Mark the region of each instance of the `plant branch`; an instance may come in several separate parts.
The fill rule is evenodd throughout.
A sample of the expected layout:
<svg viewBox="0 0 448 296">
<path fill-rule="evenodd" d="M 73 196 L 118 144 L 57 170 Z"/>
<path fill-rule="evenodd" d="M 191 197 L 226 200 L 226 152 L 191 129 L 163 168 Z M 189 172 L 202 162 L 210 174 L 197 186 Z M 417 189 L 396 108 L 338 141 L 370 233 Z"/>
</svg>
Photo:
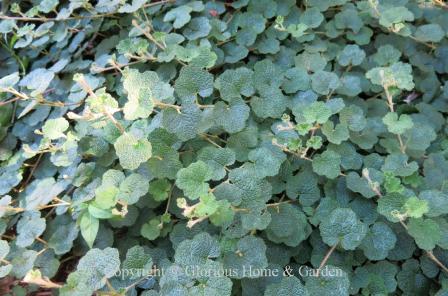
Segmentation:
<svg viewBox="0 0 448 296">
<path fill-rule="evenodd" d="M 319 277 L 320 271 L 326 264 L 329 259 L 331 255 L 337 247 L 338 243 L 335 244 L 335 245 L 330 248 L 324 257 L 318 268 L 317 273 L 317 277 Z"/>
<path fill-rule="evenodd" d="M 437 258 L 435 256 L 432 251 L 426 251 L 427 254 L 429 258 L 439 266 L 444 272 L 448 273 L 448 268 Z"/>
</svg>

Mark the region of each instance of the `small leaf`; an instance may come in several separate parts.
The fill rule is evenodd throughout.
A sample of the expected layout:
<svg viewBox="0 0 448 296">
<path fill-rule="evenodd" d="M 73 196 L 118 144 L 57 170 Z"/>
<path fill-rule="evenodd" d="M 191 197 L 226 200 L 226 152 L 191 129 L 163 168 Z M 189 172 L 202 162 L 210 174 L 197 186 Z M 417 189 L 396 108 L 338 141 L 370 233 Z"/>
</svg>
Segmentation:
<svg viewBox="0 0 448 296">
<path fill-rule="evenodd" d="M 434 220 L 430 219 L 426 219 L 418 218 L 420 219 L 411 218 L 408 224 L 408 231 L 410 235 L 414 238 L 417 245 L 421 248 L 425 250 L 433 250 L 441 238 L 441 234 L 439 226 Z"/>
<path fill-rule="evenodd" d="M 203 161 L 199 161 L 191 164 L 186 168 L 181 169 L 177 174 L 176 185 L 181 189 L 182 189 L 187 197 L 192 200 L 197 199 L 202 195 L 206 195 L 209 189 L 209 184 L 205 183 L 212 178 L 212 170 Z"/>
<path fill-rule="evenodd" d="M 340 170 L 341 159 L 340 155 L 330 150 L 324 152 L 315 156 L 312 163 L 313 171 L 320 175 L 325 176 L 330 179 L 334 179 L 334 178 L 338 177 L 341 171 Z"/>
<path fill-rule="evenodd" d="M 81 233 L 84 239 L 90 248 L 92 248 L 94 242 L 98 232 L 99 226 L 99 220 L 93 216 L 88 212 L 86 212 L 81 216 L 80 221 L 80 227 Z"/>
<path fill-rule="evenodd" d="M 114 145 L 116 153 L 120 160 L 120 163 L 123 168 L 133 170 L 139 168 L 140 164 L 148 160 L 152 155 L 152 145 L 146 138 L 140 139 L 129 133 L 124 133 L 115 141 Z"/>
<path fill-rule="evenodd" d="M 51 140 L 53 140 L 66 136 L 62 133 L 68 129 L 69 125 L 68 121 L 64 118 L 60 118 L 54 119 L 50 119 L 46 121 L 42 128 L 42 131 L 45 137 Z"/>
</svg>

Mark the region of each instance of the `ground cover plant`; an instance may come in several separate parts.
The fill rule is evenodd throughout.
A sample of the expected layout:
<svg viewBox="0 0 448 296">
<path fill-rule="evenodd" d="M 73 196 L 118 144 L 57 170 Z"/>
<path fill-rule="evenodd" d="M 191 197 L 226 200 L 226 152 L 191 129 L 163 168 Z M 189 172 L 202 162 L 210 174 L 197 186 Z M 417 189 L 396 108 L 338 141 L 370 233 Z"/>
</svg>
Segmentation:
<svg viewBox="0 0 448 296">
<path fill-rule="evenodd" d="M 2 295 L 218 295 L 338 295 L 448 295 L 448 142 L 447 138 L 448 84 L 448 5 L 442 1 L 372 0 L 363 1 L 327 0 L 150 1 L 146 0 L 15 0 L 3 1 L 0 17 L 0 271 Z"/>
</svg>

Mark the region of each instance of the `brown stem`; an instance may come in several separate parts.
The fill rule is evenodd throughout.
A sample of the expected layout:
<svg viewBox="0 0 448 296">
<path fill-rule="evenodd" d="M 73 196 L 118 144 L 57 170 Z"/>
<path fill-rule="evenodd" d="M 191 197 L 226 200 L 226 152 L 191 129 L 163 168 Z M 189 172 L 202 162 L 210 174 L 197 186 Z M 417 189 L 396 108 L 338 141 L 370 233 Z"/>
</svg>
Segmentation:
<svg viewBox="0 0 448 296">
<path fill-rule="evenodd" d="M 445 272 L 448 273 L 448 269 L 433 253 L 431 249 L 430 251 L 426 251 L 426 253 L 431 260 L 437 265 Z M 400 224 L 407 230 L 408 230 L 408 226 L 401 220 L 400 219 Z"/>
<path fill-rule="evenodd" d="M 122 134 L 126 133 L 125 132 L 125 128 L 115 119 L 111 113 L 106 110 L 104 110 L 104 113 L 111 121 L 117 128 L 121 133 Z"/>
<path fill-rule="evenodd" d="M 297 201 L 298 200 L 286 200 L 288 201 L 283 201 L 274 203 L 266 204 L 266 207 L 276 207 L 282 204 L 293 203 Z"/>
<path fill-rule="evenodd" d="M 0 106 L 6 105 L 6 104 L 15 102 L 16 101 L 21 100 L 21 98 L 19 97 L 15 97 L 11 99 L 6 101 L 0 102 Z"/>
<path fill-rule="evenodd" d="M 164 108 L 172 108 L 176 109 L 176 110 L 180 115 L 181 111 L 181 106 L 170 104 L 165 103 L 155 100 L 154 99 L 154 104 L 159 107 Z"/>
<path fill-rule="evenodd" d="M 205 134 L 201 134 L 200 136 L 205 140 L 212 144 L 213 145 L 218 148 L 222 148 L 221 146 L 212 140 Z"/>
<path fill-rule="evenodd" d="M 317 272 L 317 276 L 319 276 L 320 270 L 325 266 L 331 255 L 334 251 L 338 244 L 337 242 L 335 245 L 330 248 L 324 257 L 321 263 L 318 268 Z"/>
<path fill-rule="evenodd" d="M 45 154 L 41 153 L 38 157 L 36 162 L 33 165 L 28 177 L 27 178 L 24 184 L 21 186 L 20 191 L 22 191 L 28 184 L 33 176 L 33 175 L 39 164 L 41 160 L 43 155 Z"/>
<path fill-rule="evenodd" d="M 448 273 L 448 268 L 437 258 L 435 256 L 432 251 L 428 251 L 426 252 L 428 256 L 428 257 L 440 267 L 444 272 Z"/>
<path fill-rule="evenodd" d="M 143 8 L 151 7 L 163 4 L 170 3 L 174 3 L 172 4 L 176 3 L 176 0 L 161 0 L 163 1 L 159 1 L 150 3 L 143 5 Z"/>
<path fill-rule="evenodd" d="M 151 41 L 162 50 L 166 49 L 165 48 L 165 46 L 159 43 L 148 31 L 144 29 L 139 25 L 135 19 L 133 20 L 132 21 L 132 25 L 136 28 L 142 33 Z"/>
</svg>

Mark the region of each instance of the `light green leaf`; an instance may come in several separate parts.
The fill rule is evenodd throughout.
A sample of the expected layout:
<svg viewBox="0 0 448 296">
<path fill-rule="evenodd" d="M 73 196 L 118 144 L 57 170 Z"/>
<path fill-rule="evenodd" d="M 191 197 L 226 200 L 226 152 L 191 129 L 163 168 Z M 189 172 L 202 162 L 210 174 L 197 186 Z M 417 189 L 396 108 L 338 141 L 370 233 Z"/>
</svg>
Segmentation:
<svg viewBox="0 0 448 296">
<path fill-rule="evenodd" d="M 414 238 L 417 245 L 421 248 L 425 250 L 433 250 L 441 238 L 441 234 L 439 226 L 434 220 L 430 219 L 426 219 L 418 218 L 420 219 L 411 218 L 407 224 L 408 228 L 408 233 Z"/>
<path fill-rule="evenodd" d="M 65 136 L 63 132 L 67 130 L 69 126 L 69 125 L 68 121 L 64 118 L 60 117 L 62 118 L 51 119 L 47 120 L 43 126 L 42 129 L 43 135 L 47 138 L 51 140 L 54 140 Z"/>
<path fill-rule="evenodd" d="M 418 198 L 414 196 L 405 201 L 404 208 L 408 217 L 416 218 L 420 218 L 429 211 L 428 202 L 425 200 L 418 199 Z"/>
<path fill-rule="evenodd" d="M 139 139 L 130 133 L 124 133 L 115 141 L 114 145 L 116 153 L 119 158 L 121 166 L 125 169 L 133 170 L 139 168 L 140 164 L 148 160 L 152 155 L 152 146 L 150 142 L 145 138 Z"/>
<path fill-rule="evenodd" d="M 188 198 L 192 200 L 197 199 L 202 195 L 206 195 L 209 189 L 209 184 L 205 183 L 213 177 L 213 173 L 211 169 L 207 164 L 202 161 L 198 161 L 191 164 L 186 168 L 181 169 L 177 174 L 176 178 L 176 186 L 183 190 L 185 194 Z"/>
<path fill-rule="evenodd" d="M 388 128 L 389 132 L 396 134 L 402 134 L 407 130 L 412 128 L 413 126 L 412 118 L 408 115 L 407 114 L 403 114 L 398 117 L 397 113 L 393 112 L 388 112 L 383 118 L 383 123 L 386 124 L 387 128 Z"/>
<path fill-rule="evenodd" d="M 90 248 L 92 248 L 94 242 L 98 232 L 99 226 L 99 220 L 91 215 L 89 212 L 86 212 L 81 216 L 80 221 L 80 227 L 81 233 L 84 239 L 87 243 Z"/>
</svg>

